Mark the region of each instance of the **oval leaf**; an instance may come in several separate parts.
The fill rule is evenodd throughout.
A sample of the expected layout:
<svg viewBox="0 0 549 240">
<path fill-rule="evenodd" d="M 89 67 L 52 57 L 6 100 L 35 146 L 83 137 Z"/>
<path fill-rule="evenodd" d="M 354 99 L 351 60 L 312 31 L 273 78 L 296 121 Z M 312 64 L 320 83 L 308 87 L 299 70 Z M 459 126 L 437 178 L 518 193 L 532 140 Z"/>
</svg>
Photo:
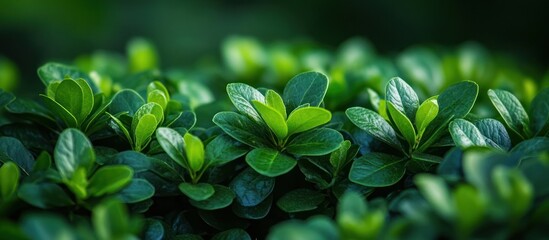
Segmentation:
<svg viewBox="0 0 549 240">
<path fill-rule="evenodd" d="M 316 107 L 320 106 L 323 99 L 326 94 L 328 87 L 328 78 L 322 73 L 312 71 L 314 72 L 307 72 L 299 74 L 289 80 L 284 89 L 282 97 L 284 100 L 286 107 L 286 111 L 291 112 L 296 108 L 301 105 L 306 104 L 310 104 L 310 106 Z"/>
<path fill-rule="evenodd" d="M 297 162 L 296 160 L 277 151 L 277 150 L 266 148 L 256 148 L 249 152 L 246 156 L 246 162 L 255 170 L 259 173 L 265 176 L 270 177 L 275 177 L 286 173 L 293 169 L 296 166 Z"/>
<path fill-rule="evenodd" d="M 316 107 L 306 107 L 297 109 L 291 112 L 287 120 L 288 131 L 288 135 L 291 135 L 295 133 L 303 132 L 309 130 L 326 123 L 331 120 L 331 115 L 330 111 L 322 108 Z"/>
<path fill-rule="evenodd" d="M 205 150 L 206 158 L 212 166 L 221 165 L 227 163 L 236 159 L 246 154 L 249 150 L 247 146 L 235 140 L 226 134 L 221 134 L 215 138 L 207 145 Z"/>
<path fill-rule="evenodd" d="M 13 162 L 5 162 L 0 168 L 0 200 L 8 200 L 12 198 L 16 192 L 18 186 L 20 174 L 18 166 Z"/>
<path fill-rule="evenodd" d="M 265 98 L 266 102 L 265 103 L 269 106 L 273 108 L 282 115 L 285 120 L 287 117 L 286 107 L 285 106 L 282 98 L 279 94 L 272 90 L 267 90 Z"/>
<path fill-rule="evenodd" d="M 88 193 L 92 196 L 102 196 L 102 195 L 115 193 L 127 185 L 132 179 L 133 174 L 133 170 L 129 167 L 124 165 L 114 165 L 110 166 L 104 166 L 98 169 L 95 173 L 91 178 L 89 182 L 88 189 Z"/>
<path fill-rule="evenodd" d="M 438 114 L 439 108 L 437 100 L 433 98 L 434 99 L 428 99 L 423 102 L 419 107 L 416 114 L 415 125 L 417 128 L 418 134 L 420 137 L 430 123 L 435 119 Z"/>
<path fill-rule="evenodd" d="M 538 136 L 543 136 L 543 135 L 547 136 L 549 133 L 549 88 L 545 88 L 540 92 L 538 94 L 533 100 L 530 107 L 531 124 L 532 131 Z"/>
<path fill-rule="evenodd" d="M 136 125 L 134 129 L 134 138 L 135 136 L 134 142 L 135 146 L 133 150 L 140 151 L 150 142 L 151 138 L 155 131 L 158 124 L 157 119 L 154 115 L 150 114 L 146 114 L 141 116 Z"/>
<path fill-rule="evenodd" d="M 145 179 L 133 178 L 127 186 L 117 193 L 117 197 L 124 203 L 137 203 L 148 199 L 152 197 L 155 193 L 155 187 Z"/>
<path fill-rule="evenodd" d="M 265 200 L 270 194 L 273 190 L 275 185 L 275 178 L 269 177 L 262 175 L 250 168 L 248 168 L 243 171 L 233 179 L 229 186 L 235 193 L 237 202 L 242 206 L 246 207 L 255 206 L 259 204 Z"/>
<path fill-rule="evenodd" d="M 399 131 L 404 137 L 406 139 L 410 146 L 414 146 L 416 139 L 416 133 L 414 128 L 412 124 L 405 114 L 398 110 L 392 102 L 387 102 L 388 104 L 387 106 L 391 117 L 393 120 Z"/>
<path fill-rule="evenodd" d="M 509 136 L 507 131 L 502 123 L 494 119 L 483 119 L 475 122 L 475 126 L 478 128 L 482 135 L 486 137 L 486 143 L 491 146 L 499 148 L 503 150 L 509 150 L 511 147 L 511 140 Z"/>
<path fill-rule="evenodd" d="M 374 137 L 379 140 L 397 149 L 403 149 L 398 139 L 394 130 L 389 123 L 386 122 L 380 115 L 373 111 L 360 107 L 353 107 L 346 110 L 346 114 L 349 119 L 358 127 Z"/>
<path fill-rule="evenodd" d="M 258 101 L 252 101 L 253 105 L 256 109 L 260 115 L 263 120 L 272 131 L 274 132 L 278 139 L 283 139 L 287 136 L 288 132 L 288 127 L 286 124 L 285 118 L 278 111 L 273 108 Z"/>
<path fill-rule="evenodd" d="M 187 132 L 184 136 L 185 147 L 185 151 L 187 158 L 187 160 L 191 170 L 196 171 L 194 172 L 199 171 L 202 167 L 204 163 L 204 156 L 205 156 L 203 143 L 202 142 L 199 138 Z"/>
<path fill-rule="evenodd" d="M 497 90 L 488 89 L 488 95 L 492 103 L 503 119 L 506 123 L 508 127 L 524 139 L 529 135 L 528 128 L 529 122 L 529 118 L 526 112 L 518 99 L 511 93 L 507 91 L 495 89 Z"/>
<path fill-rule="evenodd" d="M 214 195 L 215 191 L 214 187 L 210 184 L 206 183 L 201 183 L 193 184 L 185 182 L 184 182 L 179 185 L 179 187 L 180 191 L 184 194 L 191 199 L 195 201 L 200 201 L 205 200 L 209 198 L 213 195 Z"/>
<path fill-rule="evenodd" d="M 418 108 L 419 104 L 419 100 L 417 94 L 403 79 L 396 77 L 391 79 L 388 83 L 386 87 L 386 100 L 391 103 L 394 104 L 395 108 L 404 113 L 410 119 L 415 119 L 416 112 Z"/>
<path fill-rule="evenodd" d="M 235 197 L 235 195 L 233 191 L 227 187 L 220 185 L 213 185 L 214 189 L 214 193 L 212 196 L 205 200 L 200 201 L 196 201 L 191 199 L 189 201 L 192 205 L 200 209 L 207 210 L 214 210 L 224 208 L 230 205 Z"/>
<path fill-rule="evenodd" d="M 271 145 L 263 136 L 263 131 L 262 127 L 248 118 L 244 116 L 237 113 L 231 112 L 221 112 L 216 114 L 213 118 L 213 122 L 218 126 L 226 133 L 235 139 L 243 143 L 253 147 L 266 147 Z"/>
<path fill-rule="evenodd" d="M 399 157 L 382 153 L 369 153 L 357 159 L 353 163 L 349 175 L 349 180 L 357 184 L 369 187 L 381 187 L 390 186 L 398 182 L 404 175 L 406 168 L 405 166 L 406 162 L 406 158 Z"/>
<path fill-rule="evenodd" d="M 76 129 L 70 129 L 70 128 L 63 131 L 60 135 L 54 150 L 54 154 L 55 164 L 61 176 L 65 179 L 71 179 L 73 174 L 78 168 L 82 167 L 88 171 L 92 168 L 95 162 L 95 155 L 92 144 L 82 132 Z"/>
<path fill-rule="evenodd" d="M 484 137 L 475 125 L 466 120 L 462 119 L 456 119 L 450 123 L 449 130 L 452 137 L 456 145 L 462 148 L 465 148 L 473 146 L 487 146 L 486 141 L 485 143 Z"/>
<path fill-rule="evenodd" d="M 337 131 L 332 129 L 326 128 L 319 128 L 301 134 L 292 139 L 286 146 L 286 151 L 292 154 L 302 156 L 318 156 L 327 154 L 332 152 L 337 149 L 343 140 L 342 135 Z"/>
<path fill-rule="evenodd" d="M 227 85 L 226 89 L 229 97 L 234 106 L 236 107 L 239 112 L 246 115 L 252 119 L 257 122 L 261 122 L 261 117 L 252 105 L 252 101 L 255 100 L 263 103 L 265 102 L 265 98 L 259 91 L 252 87 L 246 84 L 240 83 L 231 83 Z"/>
<path fill-rule="evenodd" d="M 115 115 L 122 112 L 127 112 L 130 116 L 134 116 L 134 115 L 141 106 L 145 104 L 144 100 L 138 93 L 133 90 L 129 89 L 123 89 L 115 94 L 110 103 L 109 108 L 109 113 Z"/>
<path fill-rule="evenodd" d="M 286 212 L 291 213 L 307 211 L 314 210 L 324 201 L 325 197 L 324 195 L 316 191 L 309 189 L 301 188 L 303 189 L 296 189 L 289 192 L 282 196 L 276 203 L 279 208 Z"/>
<path fill-rule="evenodd" d="M 169 128 L 165 128 L 161 127 L 156 132 L 156 136 L 159 143 L 165 152 L 177 163 L 181 166 L 187 168 L 189 167 L 186 160 L 184 155 L 185 143 L 182 136 L 178 132 L 174 130 Z"/>
</svg>

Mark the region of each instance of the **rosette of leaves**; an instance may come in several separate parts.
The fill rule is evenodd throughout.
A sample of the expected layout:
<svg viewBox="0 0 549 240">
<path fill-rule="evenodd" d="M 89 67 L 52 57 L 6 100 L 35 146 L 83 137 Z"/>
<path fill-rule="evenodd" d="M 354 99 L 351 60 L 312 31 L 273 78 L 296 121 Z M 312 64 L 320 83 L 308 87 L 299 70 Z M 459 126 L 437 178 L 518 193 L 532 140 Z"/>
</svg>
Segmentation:
<svg viewBox="0 0 549 240">
<path fill-rule="evenodd" d="M 296 166 L 298 158 L 305 156 L 318 156 L 328 154 L 337 149 L 343 140 L 341 134 L 335 130 L 319 126 L 328 123 L 331 119 L 331 113 L 327 110 L 320 107 L 328 86 L 328 80 L 325 75 L 317 72 L 307 72 L 298 75 L 291 79 L 285 87 L 282 96 L 272 90 L 267 90 L 264 95 L 258 90 L 248 85 L 240 83 L 232 83 L 227 86 L 227 92 L 232 102 L 239 112 L 221 112 L 214 115 L 213 122 L 231 137 L 253 148 L 246 156 L 246 163 L 263 176 L 274 177 L 287 173 Z"/>
<path fill-rule="evenodd" d="M 106 98 L 100 93 L 94 94 L 88 82 L 81 78 L 75 80 L 71 78 L 66 78 L 63 80 L 58 80 L 50 81 L 47 86 L 45 95 L 41 94 L 40 96 L 48 109 L 54 114 L 54 118 L 58 118 L 61 122 L 61 128 L 77 128 L 89 135 L 102 129 L 105 125 L 107 118 L 103 115 L 109 104 Z"/>
<path fill-rule="evenodd" d="M 399 153 L 390 153 L 375 152 L 367 153 L 354 161 L 348 177 L 352 182 L 366 186 L 375 187 L 380 187 L 393 185 L 403 177 L 407 169 L 415 171 L 426 171 L 441 161 L 441 157 L 430 153 L 430 148 L 445 145 L 445 141 L 439 139 L 443 136 L 448 134 L 448 123 L 454 119 L 465 117 L 474 105 L 478 92 L 478 87 L 476 83 L 469 81 L 460 82 L 449 87 L 439 95 L 429 98 L 420 104 L 417 94 L 405 81 L 399 78 L 392 78 L 387 85 L 385 101 L 380 99 L 379 112 L 360 107 L 353 107 L 346 110 L 346 114 L 352 123 L 376 139 L 384 143 Z"/>
<path fill-rule="evenodd" d="M 235 197 L 234 193 L 230 188 L 217 184 L 212 184 L 200 181 L 205 172 L 211 168 L 225 164 L 238 158 L 244 155 L 248 150 L 237 145 L 227 135 L 220 135 L 214 139 L 205 147 L 203 142 L 198 137 L 186 132 L 183 136 L 178 132 L 172 129 L 162 127 L 157 130 L 156 135 L 158 142 L 162 148 L 174 162 L 183 168 L 186 171 L 179 173 L 180 179 L 184 180 L 179 185 L 179 190 L 185 195 L 190 198 L 190 203 L 197 208 L 205 210 L 214 210 L 224 208 L 230 205 Z"/>
</svg>

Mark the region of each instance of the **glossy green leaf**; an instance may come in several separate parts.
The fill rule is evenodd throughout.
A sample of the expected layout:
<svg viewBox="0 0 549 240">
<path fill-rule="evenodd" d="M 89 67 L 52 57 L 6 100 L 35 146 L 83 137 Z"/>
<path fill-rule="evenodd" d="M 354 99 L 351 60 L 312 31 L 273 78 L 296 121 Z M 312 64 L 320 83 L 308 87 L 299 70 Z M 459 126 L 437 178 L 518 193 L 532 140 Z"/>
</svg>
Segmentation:
<svg viewBox="0 0 549 240">
<path fill-rule="evenodd" d="M 88 191 L 91 196 L 102 196 L 102 195 L 115 193 L 125 187 L 132 179 L 133 171 L 130 167 L 122 165 L 113 165 L 111 166 L 104 166 L 98 169 L 90 179 L 88 187 Z"/>
<path fill-rule="evenodd" d="M 296 160 L 288 156 L 283 154 L 276 150 L 268 148 L 256 148 L 249 152 L 246 156 L 246 161 L 254 170 L 263 175 L 269 177 L 275 177 L 286 173 L 293 169 L 296 166 L 297 162 Z"/>
<path fill-rule="evenodd" d="M 406 116 L 404 113 L 397 109 L 393 103 L 389 101 L 387 106 L 391 117 L 392 118 L 394 123 L 400 132 L 411 146 L 413 146 L 416 140 L 416 133 L 414 127 L 411 122 Z"/>
<path fill-rule="evenodd" d="M 299 188 L 301 189 L 296 189 L 289 192 L 283 195 L 276 203 L 279 208 L 286 212 L 291 213 L 307 211 L 313 210 L 317 208 L 324 201 L 325 197 L 324 195 L 316 191 L 309 189 L 303 188 Z"/>
<path fill-rule="evenodd" d="M 312 129 L 321 125 L 327 123 L 331 120 L 331 115 L 330 111 L 322 108 L 316 107 L 306 107 L 297 109 L 291 112 L 287 120 L 288 131 L 288 135 L 306 131 Z"/>
<path fill-rule="evenodd" d="M 166 109 L 168 102 L 168 100 L 165 94 L 160 90 L 153 90 L 147 94 L 147 102 L 153 102 L 158 104 L 164 109 Z"/>
<path fill-rule="evenodd" d="M 11 199 L 16 193 L 17 188 L 19 184 L 19 180 L 20 174 L 19 167 L 13 162 L 5 162 L 0 168 L 0 200 L 4 200 L 3 201 Z"/>
<path fill-rule="evenodd" d="M 230 205 L 235 197 L 235 195 L 233 191 L 227 187 L 220 185 L 213 185 L 215 191 L 212 196 L 205 200 L 200 201 L 196 201 L 191 199 L 189 201 L 192 205 L 200 209 L 207 210 L 214 210 L 224 208 Z"/>
<path fill-rule="evenodd" d="M 43 64 L 38 70 L 38 75 L 46 87 L 52 82 L 66 79 L 64 78 L 69 77 L 73 79 L 77 79 L 81 78 L 85 80 L 90 86 L 94 93 L 98 91 L 97 86 L 93 82 L 89 76 L 89 75 L 81 71 L 74 67 L 58 63 L 50 63 Z"/>
<path fill-rule="evenodd" d="M 522 105 L 516 97 L 511 93 L 507 91 L 495 89 L 497 90 L 490 89 L 488 92 L 488 95 L 492 103 L 509 128 L 523 138 L 529 137 L 529 118 L 525 110 Z"/>
<path fill-rule="evenodd" d="M 73 173 L 71 178 L 67 180 L 68 179 L 64 179 L 64 182 L 70 191 L 71 190 L 78 200 L 85 199 L 89 196 L 87 189 L 88 185 L 87 170 L 82 167 L 78 167 L 74 173 Z"/>
<path fill-rule="evenodd" d="M 388 83 L 386 87 L 386 100 L 394 105 L 396 109 L 402 112 L 406 115 L 408 119 L 415 119 L 417 110 L 419 106 L 419 100 L 417 95 L 413 89 L 403 80 L 400 78 L 396 77 L 391 79 Z"/>
<path fill-rule="evenodd" d="M 251 102 L 263 120 L 272 131 L 274 132 L 278 139 L 284 139 L 288 134 L 288 127 L 285 119 L 282 114 L 277 111 L 276 109 L 258 101 L 254 100 Z"/>
<path fill-rule="evenodd" d="M 479 129 L 480 132 L 485 138 L 487 145 L 505 150 L 509 150 L 511 147 L 511 140 L 504 125 L 500 122 L 494 119 L 488 119 L 483 119 L 475 122 L 475 126 Z"/>
<path fill-rule="evenodd" d="M 77 82 L 71 79 L 64 79 L 59 85 L 56 90 L 55 96 L 54 100 L 74 116 L 79 124 L 82 123 L 92 107 L 88 105 L 84 109 L 84 95 L 83 90 Z"/>
<path fill-rule="evenodd" d="M 127 112 L 131 117 L 135 114 L 141 106 L 145 104 L 144 100 L 138 93 L 133 90 L 129 89 L 123 89 L 114 95 L 109 106 L 109 113 L 114 115 L 123 112 Z"/>
<path fill-rule="evenodd" d="M 148 95 L 152 92 L 156 91 L 157 90 L 161 92 L 165 97 L 167 103 L 170 99 L 170 95 L 167 89 L 162 82 L 158 81 L 154 81 L 147 85 L 147 95 Z"/>
<path fill-rule="evenodd" d="M 357 159 L 353 163 L 349 175 L 349 180 L 357 184 L 370 187 L 379 187 L 390 186 L 398 182 L 403 177 L 405 172 L 406 158 L 399 157 L 382 153 L 369 153 Z"/>
<path fill-rule="evenodd" d="M 246 115 L 252 119 L 257 122 L 261 122 L 261 117 L 252 105 L 252 101 L 255 100 L 263 103 L 265 102 L 265 98 L 259 91 L 252 87 L 248 85 L 241 83 L 231 83 L 227 85 L 226 89 L 230 99 L 233 104 L 237 109 L 241 113 Z"/>
<path fill-rule="evenodd" d="M 473 146 L 487 146 L 487 144 L 484 137 L 475 125 L 466 120 L 462 119 L 455 119 L 450 123 L 449 130 L 452 137 L 456 145 L 462 148 L 465 148 Z"/>
<path fill-rule="evenodd" d="M 74 81 L 78 84 L 82 91 L 81 104 L 81 108 L 79 112 L 83 123 L 86 118 L 87 118 L 87 116 L 91 114 L 93 109 L 94 109 L 94 94 L 90 86 L 85 80 L 81 79 L 75 79 Z M 67 81 L 65 80 L 60 83 L 60 86 L 62 86 L 64 81 Z M 58 92 L 61 89 L 57 88 Z"/>
<path fill-rule="evenodd" d="M 134 135 L 135 137 L 134 142 L 135 146 L 134 150 L 141 151 L 149 142 L 156 129 L 157 124 L 158 126 L 157 118 L 152 114 L 146 114 L 141 116 L 137 122 L 134 129 Z"/>
<path fill-rule="evenodd" d="M 65 108 L 54 100 L 44 95 L 40 95 L 41 98 L 46 106 L 59 117 L 60 117 L 63 122 L 68 126 L 66 127 L 71 127 L 75 128 L 79 126 L 79 124 L 75 116 L 72 114 Z"/>
<path fill-rule="evenodd" d="M 210 184 L 206 183 L 199 183 L 195 184 L 184 182 L 179 185 L 179 187 L 180 191 L 184 194 L 191 199 L 195 201 L 202 201 L 207 199 L 213 196 L 215 192 L 215 191 L 214 187 Z"/>
<path fill-rule="evenodd" d="M 262 175 L 250 168 L 247 168 L 235 177 L 231 182 L 229 186 L 235 193 L 237 202 L 242 206 L 247 207 L 255 206 L 259 204 L 265 200 L 269 196 L 273 190 L 275 185 L 275 178 L 269 177 Z"/>
<path fill-rule="evenodd" d="M 297 75 L 290 80 L 289 80 L 284 89 L 282 97 L 286 106 L 286 111 L 291 112 L 299 106 L 307 103 L 314 107 L 319 107 L 323 99 L 326 94 L 328 87 L 328 78 L 323 74 L 319 72 L 306 72 Z"/>
<path fill-rule="evenodd" d="M 529 113 L 531 118 L 531 128 L 532 132 L 538 136 L 543 136 L 543 135 L 547 136 L 549 133 L 549 88 L 545 88 L 538 93 L 536 97 L 532 100 Z"/>
<path fill-rule="evenodd" d="M 256 220 L 260 219 L 264 219 L 270 212 L 272 207 L 273 197 L 272 195 L 269 195 L 265 200 L 254 206 L 248 206 L 250 207 L 243 206 L 237 202 L 233 203 L 232 208 L 231 208 L 234 214 L 240 218 Z"/>
<path fill-rule="evenodd" d="M 72 200 L 64 190 L 59 185 L 52 183 L 26 183 L 21 185 L 18 191 L 18 197 L 31 205 L 36 207 L 46 209 L 44 208 L 60 207 L 72 205 L 75 203 Z"/>
<path fill-rule="evenodd" d="M 345 113 L 352 123 L 377 139 L 397 149 L 402 149 L 401 145 L 394 130 L 388 122 L 375 112 L 361 107 L 354 107 L 347 109 Z"/>
<path fill-rule="evenodd" d="M 157 139 L 164 151 L 177 163 L 182 167 L 189 168 L 188 164 L 185 158 L 185 143 L 182 136 L 176 131 L 172 129 L 168 128 L 162 128 L 157 128 L 156 135 Z"/>
<path fill-rule="evenodd" d="M 218 126 L 226 133 L 235 139 L 250 146 L 255 147 L 266 147 L 271 145 L 263 136 L 263 132 L 261 126 L 244 116 L 237 113 L 231 112 L 221 112 L 216 114 L 213 118 L 213 122 Z"/>
<path fill-rule="evenodd" d="M 144 179 L 135 178 L 131 179 L 130 183 L 120 190 L 116 195 L 118 199 L 125 203 L 137 203 L 143 201 L 152 197 L 155 193 L 155 189 L 153 185 Z"/>
<path fill-rule="evenodd" d="M 0 156 L 4 155 L 17 164 L 27 175 L 31 172 L 33 165 L 35 161 L 32 155 L 18 139 L 12 137 L 8 137 L 2 136 L 0 139 Z M 0 161 L 4 162 L 3 159 L 0 158 Z"/>
<path fill-rule="evenodd" d="M 205 150 L 206 159 L 208 160 L 211 165 L 222 165 L 229 162 L 234 160 L 246 154 L 249 150 L 247 146 L 235 140 L 228 135 L 222 134 L 213 139 L 206 147 Z"/>
<path fill-rule="evenodd" d="M 438 103 L 436 99 L 431 98 L 424 101 L 419 107 L 416 114 L 415 123 L 416 128 L 417 126 L 418 135 L 421 136 L 422 134 L 429 125 L 436 117 L 438 114 L 439 108 Z"/>
<path fill-rule="evenodd" d="M 305 132 L 298 135 L 289 142 L 286 147 L 287 152 L 295 155 L 304 156 L 318 156 L 327 154 L 332 152 L 337 149 L 343 140 L 343 138 L 341 134 L 335 130 L 327 128 L 320 128 Z"/>
<path fill-rule="evenodd" d="M 265 97 L 265 102 L 268 106 L 273 108 L 282 115 L 285 120 L 287 117 L 286 107 L 285 106 L 282 97 L 276 92 L 272 90 L 267 90 Z"/>
<path fill-rule="evenodd" d="M 70 179 L 77 168 L 81 167 L 85 169 L 89 172 L 95 163 L 95 155 L 92 144 L 82 132 L 76 129 L 65 129 L 60 135 L 54 150 L 54 154 L 55 164 L 61 176 L 66 179 Z"/>
<path fill-rule="evenodd" d="M 195 171 L 195 172 L 199 171 L 202 167 L 204 163 L 205 154 L 204 151 L 204 147 L 202 141 L 197 137 L 189 133 L 185 133 L 184 137 L 185 147 L 185 151 L 187 158 L 188 164 L 191 170 Z"/>
<path fill-rule="evenodd" d="M 135 114 L 132 119 L 131 128 L 134 133 L 136 132 L 136 129 L 139 122 L 140 122 L 142 117 L 148 114 L 150 114 L 154 116 L 155 117 L 156 125 L 146 127 L 149 128 L 153 127 L 156 128 L 163 121 L 164 117 L 164 115 L 162 107 L 156 103 L 151 102 L 143 105 L 139 108 Z M 150 117 L 147 118 L 151 119 Z"/>
</svg>

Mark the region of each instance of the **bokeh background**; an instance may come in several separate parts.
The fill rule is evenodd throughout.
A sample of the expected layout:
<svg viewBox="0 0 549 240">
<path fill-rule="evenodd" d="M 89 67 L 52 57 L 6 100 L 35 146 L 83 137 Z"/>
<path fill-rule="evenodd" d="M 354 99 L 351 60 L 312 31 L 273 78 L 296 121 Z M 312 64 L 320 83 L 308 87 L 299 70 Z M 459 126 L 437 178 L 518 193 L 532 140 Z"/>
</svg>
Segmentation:
<svg viewBox="0 0 549 240">
<path fill-rule="evenodd" d="M 32 0 L 0 0 L 0 58 L 7 58 L 17 67 L 20 83 L 16 91 L 20 93 L 41 91 L 42 87 L 35 70 L 46 61 L 71 61 L 81 54 L 100 49 L 124 53 L 127 42 L 135 36 L 145 37 L 156 44 L 163 68 L 189 68 L 206 58 L 219 58 L 221 41 L 234 34 L 252 36 L 264 42 L 271 42 L 301 39 L 312 40 L 328 48 L 335 48 L 346 39 L 355 36 L 361 36 L 370 40 L 379 52 L 386 54 L 396 53 L 414 44 L 436 44 L 452 46 L 471 40 L 477 41 L 492 51 L 507 54 L 515 58 L 535 78 L 543 75 L 549 64 L 549 3 L 545 1 L 521 0 L 484 1 L 464 0 L 449 1 L 433 0 L 397 1 L 374 0 L 326 1 L 302 0 L 253 1 L 249 0 L 223 1 L 203 0 L 177 1 L 148 1 L 142 0 L 122 1 L 100 0 L 89 1 L 57 0 L 38 1 Z"/>
</svg>

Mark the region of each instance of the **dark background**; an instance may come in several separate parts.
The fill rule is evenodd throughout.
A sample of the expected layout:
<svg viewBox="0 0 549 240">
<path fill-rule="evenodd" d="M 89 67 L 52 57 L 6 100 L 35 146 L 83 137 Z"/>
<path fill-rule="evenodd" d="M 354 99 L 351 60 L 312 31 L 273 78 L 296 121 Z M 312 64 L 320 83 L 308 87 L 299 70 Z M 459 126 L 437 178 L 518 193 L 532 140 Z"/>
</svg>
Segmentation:
<svg viewBox="0 0 549 240">
<path fill-rule="evenodd" d="M 244 0 L 223 2 L 210 0 L 172 1 L 113 1 L 105 0 L 85 1 L 63 0 L 36 1 L 30 0 L 0 0 L 0 54 L 10 59 L 19 67 L 22 82 L 38 82 L 35 72 L 37 67 L 49 60 L 72 60 L 80 54 L 100 49 L 124 53 L 127 41 L 136 36 L 145 37 L 155 43 L 160 54 L 162 67 L 176 67 L 189 68 L 203 56 L 218 56 L 221 40 L 232 34 L 249 35 L 268 42 L 306 38 L 316 41 L 330 48 L 335 48 L 343 41 L 352 36 L 362 36 L 368 38 L 381 53 L 388 54 L 394 53 L 414 44 L 436 44 L 455 46 L 465 41 L 472 40 L 479 42 L 492 51 L 504 52 L 518 59 L 522 63 L 534 65 L 543 71 L 549 66 L 549 1 L 524 0 L 520 1 L 479 1 L 465 0 L 447 1 L 439 0 L 393 1 L 382 0 L 320 1 L 304 0 L 252 1 Z"/>
</svg>

